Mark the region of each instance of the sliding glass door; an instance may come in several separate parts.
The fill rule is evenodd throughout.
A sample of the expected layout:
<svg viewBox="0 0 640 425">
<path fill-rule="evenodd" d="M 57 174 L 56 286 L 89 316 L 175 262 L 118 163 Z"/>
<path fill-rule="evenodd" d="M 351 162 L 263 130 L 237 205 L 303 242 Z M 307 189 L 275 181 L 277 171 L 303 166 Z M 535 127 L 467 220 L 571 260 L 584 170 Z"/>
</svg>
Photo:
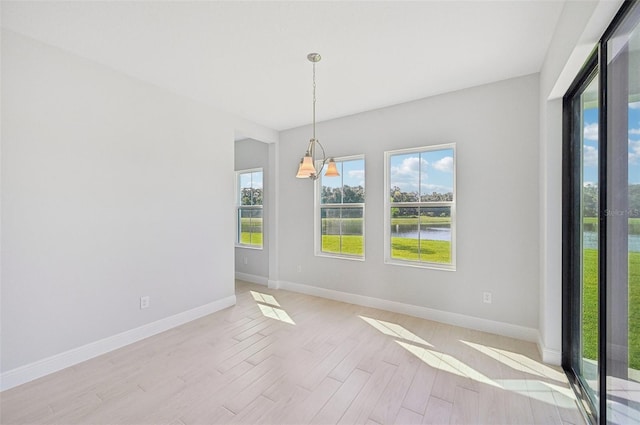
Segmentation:
<svg viewBox="0 0 640 425">
<path fill-rule="evenodd" d="M 563 365 L 592 423 L 607 424 L 640 424 L 640 1 L 627 1 L 615 18 L 593 54 L 565 96 L 564 103 L 563 264 Z"/>
</svg>

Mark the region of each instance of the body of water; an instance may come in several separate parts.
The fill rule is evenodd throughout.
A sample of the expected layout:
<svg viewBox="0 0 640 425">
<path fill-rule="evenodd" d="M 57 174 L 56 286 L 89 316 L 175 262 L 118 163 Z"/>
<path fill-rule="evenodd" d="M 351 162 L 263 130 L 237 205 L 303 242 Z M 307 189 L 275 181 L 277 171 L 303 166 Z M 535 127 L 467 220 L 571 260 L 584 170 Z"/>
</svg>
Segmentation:
<svg viewBox="0 0 640 425">
<path fill-rule="evenodd" d="M 398 237 L 418 239 L 418 237 L 422 240 L 428 240 L 451 241 L 451 227 L 428 227 L 424 225 L 418 230 L 418 225 L 392 225 L 391 230 L 391 237 Z"/>
<path fill-rule="evenodd" d="M 436 240 L 451 241 L 451 231 L 450 227 L 427 227 L 423 226 L 418 232 L 418 225 L 393 225 L 391 229 L 391 237 L 398 237 L 418 239 L 418 237 L 422 240 Z M 597 233 L 592 231 L 583 231 L 583 247 L 590 249 L 597 249 Z M 629 252 L 640 252 L 640 235 L 632 235 L 628 235 L 629 247 Z"/>
<path fill-rule="evenodd" d="M 596 232 L 592 231 L 583 231 L 583 248 L 594 249 L 598 249 L 598 236 Z M 629 252 L 640 252 L 640 235 L 629 234 L 628 238 Z"/>
</svg>

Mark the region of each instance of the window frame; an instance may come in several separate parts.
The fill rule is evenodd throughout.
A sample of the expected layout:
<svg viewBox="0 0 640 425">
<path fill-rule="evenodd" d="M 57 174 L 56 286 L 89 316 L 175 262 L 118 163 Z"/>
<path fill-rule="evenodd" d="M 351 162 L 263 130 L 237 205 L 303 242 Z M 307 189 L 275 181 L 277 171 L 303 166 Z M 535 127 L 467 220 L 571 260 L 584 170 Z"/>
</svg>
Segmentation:
<svg viewBox="0 0 640 425">
<path fill-rule="evenodd" d="M 364 186 L 365 198 L 365 202 L 361 203 L 335 204 L 324 204 L 321 202 L 322 190 L 322 175 L 315 181 L 314 188 L 314 250 L 315 256 L 350 260 L 357 261 L 365 261 L 366 251 L 366 195 L 367 191 L 366 186 L 366 159 L 364 154 L 351 155 L 333 158 L 337 162 L 345 162 L 355 160 L 362 160 L 364 164 L 365 182 Z M 362 245 L 362 255 L 358 255 L 341 253 L 335 253 L 322 251 L 322 217 L 321 208 L 362 208 L 362 236 L 363 240 Z M 322 166 L 320 161 L 315 167 Z"/>
<path fill-rule="evenodd" d="M 456 246 L 457 220 L 456 216 L 457 194 L 457 156 L 456 143 L 445 143 L 434 145 L 427 145 L 418 147 L 398 149 L 384 152 L 384 263 L 386 264 L 427 269 L 451 271 L 456 271 L 457 264 L 456 259 Z M 409 260 L 404 260 L 392 257 L 391 240 L 391 207 L 450 207 L 451 227 L 451 263 L 443 263 Z M 391 176 L 390 161 L 392 156 L 403 154 L 420 153 L 429 152 L 453 149 L 453 196 L 452 201 L 422 202 L 392 203 L 389 195 L 391 187 Z"/>
<path fill-rule="evenodd" d="M 264 169 L 261 167 L 239 170 L 236 171 L 235 186 L 236 203 L 235 210 L 236 212 L 235 217 L 236 232 L 235 230 L 235 247 L 258 250 L 263 250 L 264 248 L 265 235 L 264 216 L 264 200 L 265 198 Z M 247 244 L 241 242 L 241 229 L 240 216 L 241 210 L 258 210 L 262 212 L 261 214 L 263 222 L 262 225 L 262 241 L 260 245 Z M 249 174 L 257 172 L 262 173 L 262 204 L 258 205 L 241 205 L 242 194 L 241 193 L 241 176 L 245 174 Z"/>
</svg>

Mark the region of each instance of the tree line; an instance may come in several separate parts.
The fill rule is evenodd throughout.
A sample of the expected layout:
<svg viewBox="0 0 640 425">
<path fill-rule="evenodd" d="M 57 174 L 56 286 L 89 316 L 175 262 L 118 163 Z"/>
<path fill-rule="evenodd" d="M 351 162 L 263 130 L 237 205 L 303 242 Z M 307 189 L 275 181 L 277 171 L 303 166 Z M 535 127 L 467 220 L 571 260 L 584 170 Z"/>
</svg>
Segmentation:
<svg viewBox="0 0 640 425">
<path fill-rule="evenodd" d="M 322 186 L 321 200 L 323 204 L 358 203 L 364 203 L 364 189 L 361 185 L 355 186 L 344 185 L 341 187 L 334 187 Z M 453 192 L 443 193 L 432 192 L 431 194 L 423 194 L 421 195 L 417 192 L 405 192 L 395 185 L 390 191 L 390 198 L 392 202 L 449 202 L 453 200 Z M 450 216 L 450 208 L 446 207 L 409 207 L 395 208 L 390 209 L 393 217 L 415 217 L 419 216 L 446 217 Z"/>
<path fill-rule="evenodd" d="M 430 194 L 425 194 L 419 195 L 419 193 L 415 191 L 413 192 L 403 192 L 399 187 L 395 186 L 390 190 L 391 201 L 394 202 L 449 202 L 453 201 L 453 192 L 441 193 L 433 192 Z"/>
<path fill-rule="evenodd" d="M 241 188 L 241 205 L 263 205 L 263 193 L 262 188 Z"/>
<path fill-rule="evenodd" d="M 599 191 L 598 186 L 589 184 L 583 187 L 583 215 L 586 217 L 599 217 L 599 196 L 598 198 Z M 632 184 L 628 186 L 628 207 L 626 211 L 620 212 L 630 218 L 640 218 L 640 184 Z"/>
<path fill-rule="evenodd" d="M 360 185 L 356 186 L 342 185 L 344 186 L 334 188 L 326 186 L 322 187 L 321 199 L 323 204 L 332 203 L 364 203 L 365 201 L 364 187 Z"/>
</svg>

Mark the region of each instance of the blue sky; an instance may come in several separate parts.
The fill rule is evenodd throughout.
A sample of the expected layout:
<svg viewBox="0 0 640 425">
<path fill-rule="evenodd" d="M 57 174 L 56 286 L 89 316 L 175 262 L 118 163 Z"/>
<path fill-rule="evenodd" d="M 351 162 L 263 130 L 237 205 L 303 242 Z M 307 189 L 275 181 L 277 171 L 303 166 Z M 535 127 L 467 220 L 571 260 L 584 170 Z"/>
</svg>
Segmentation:
<svg viewBox="0 0 640 425">
<path fill-rule="evenodd" d="M 584 110 L 583 115 L 584 122 L 583 131 L 584 155 L 583 162 L 584 171 L 583 180 L 584 184 L 596 184 L 598 181 L 597 171 L 598 151 L 598 108 L 594 108 Z M 628 148 L 629 184 L 640 184 L 640 102 L 630 103 L 628 111 L 629 115 Z"/>
<path fill-rule="evenodd" d="M 250 172 L 240 174 L 240 188 L 263 188 L 263 171 L 257 171 L 248 173 Z"/>
<path fill-rule="evenodd" d="M 417 192 L 420 184 L 420 194 L 430 194 L 434 192 L 441 193 L 453 192 L 453 149 L 442 149 L 431 151 L 392 155 L 390 159 L 390 187 L 398 186 L 404 192 Z"/>
<path fill-rule="evenodd" d="M 391 187 L 396 186 L 407 192 L 417 192 L 419 181 L 421 185 L 421 194 L 429 194 L 433 192 L 446 193 L 453 191 L 453 149 L 443 149 L 434 151 L 392 155 L 390 159 L 391 167 L 390 171 Z M 325 168 L 322 174 L 322 186 L 334 188 L 345 186 L 364 186 L 365 164 L 364 159 L 353 159 L 355 160 L 339 161 L 335 162 L 341 177 L 324 177 Z"/>
</svg>

